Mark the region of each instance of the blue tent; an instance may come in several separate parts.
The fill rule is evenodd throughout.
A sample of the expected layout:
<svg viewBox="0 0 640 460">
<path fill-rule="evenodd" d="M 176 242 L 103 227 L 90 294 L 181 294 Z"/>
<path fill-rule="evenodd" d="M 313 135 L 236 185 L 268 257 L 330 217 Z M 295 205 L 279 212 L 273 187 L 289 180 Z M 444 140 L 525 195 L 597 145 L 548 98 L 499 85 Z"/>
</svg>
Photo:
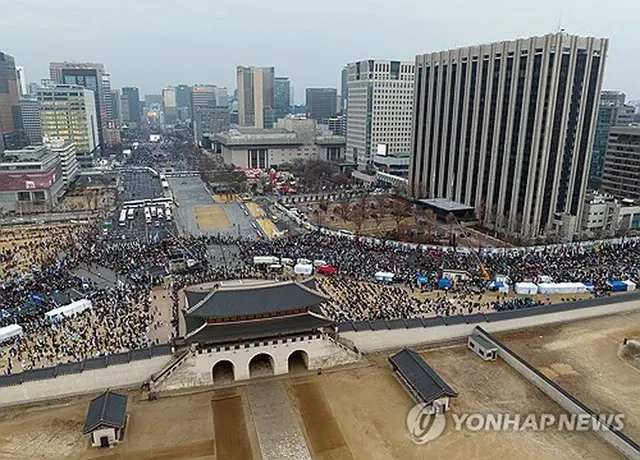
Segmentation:
<svg viewBox="0 0 640 460">
<path fill-rule="evenodd" d="M 627 291 L 627 286 L 623 281 L 617 280 L 612 280 L 607 282 L 607 285 L 611 288 L 612 292 L 622 292 Z"/>
<path fill-rule="evenodd" d="M 594 292 L 595 288 L 592 282 L 588 281 L 587 281 L 583 283 L 587 288 L 588 291 L 590 292 Z"/>
<path fill-rule="evenodd" d="M 428 283 L 428 277 L 427 277 L 423 275 L 419 275 L 416 280 L 419 285 Z"/>
<path fill-rule="evenodd" d="M 450 280 L 446 278 L 442 278 L 438 280 L 438 285 L 440 289 L 449 289 L 451 286 L 451 280 Z"/>
</svg>

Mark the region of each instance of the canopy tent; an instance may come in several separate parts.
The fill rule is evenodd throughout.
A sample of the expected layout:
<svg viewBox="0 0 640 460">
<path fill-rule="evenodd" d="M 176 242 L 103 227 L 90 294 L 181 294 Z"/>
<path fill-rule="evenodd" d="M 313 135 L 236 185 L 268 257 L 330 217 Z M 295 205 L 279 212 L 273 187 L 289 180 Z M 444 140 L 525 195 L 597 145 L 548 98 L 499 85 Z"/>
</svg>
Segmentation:
<svg viewBox="0 0 640 460">
<path fill-rule="evenodd" d="M 583 283 L 575 282 L 566 282 L 564 283 L 539 283 L 538 286 L 539 292 L 542 294 L 568 294 L 583 293 L 588 291 L 587 287 Z"/>
<path fill-rule="evenodd" d="M 450 289 L 452 284 L 450 279 L 446 278 L 441 278 L 440 280 L 439 278 L 438 285 L 439 289 Z"/>
<path fill-rule="evenodd" d="M 517 294 L 524 295 L 534 295 L 538 293 L 538 287 L 536 284 L 529 282 L 522 282 L 516 283 L 514 289 Z"/>
<path fill-rule="evenodd" d="M 334 274 L 337 270 L 336 267 L 329 265 L 325 265 L 321 266 L 318 266 L 316 269 L 318 272 L 323 274 L 330 275 Z"/>
<path fill-rule="evenodd" d="M 611 281 L 607 281 L 607 285 L 611 288 L 612 292 L 623 292 L 627 291 L 628 287 L 627 286 L 623 281 L 617 280 L 609 280 Z"/>
<path fill-rule="evenodd" d="M 294 266 L 294 273 L 296 274 L 309 275 L 313 273 L 313 266 L 309 264 L 305 264 L 299 263 Z"/>
<path fill-rule="evenodd" d="M 374 276 L 375 280 L 381 282 L 393 282 L 393 280 L 395 276 L 393 273 L 387 272 L 376 272 Z"/>
<path fill-rule="evenodd" d="M 587 281 L 583 283 L 587 289 L 588 292 L 594 292 L 595 288 L 592 282 L 588 281 Z"/>
<path fill-rule="evenodd" d="M 45 317 L 51 322 L 59 321 L 66 317 L 81 313 L 86 310 L 92 308 L 92 302 L 86 299 L 82 299 L 71 303 L 51 310 L 45 313 Z"/>
<path fill-rule="evenodd" d="M 416 281 L 418 285 L 427 284 L 428 282 L 428 277 L 423 275 L 419 275 L 418 277 L 417 275 Z"/>
<path fill-rule="evenodd" d="M 636 288 L 636 283 L 631 282 L 633 281 L 625 280 L 627 281 L 622 281 L 626 284 L 627 288 L 627 291 L 634 291 Z"/>
<path fill-rule="evenodd" d="M 256 265 L 267 265 L 276 264 L 280 262 L 279 258 L 274 256 L 256 256 L 254 257 L 253 258 L 253 264 Z"/>
<path fill-rule="evenodd" d="M 16 337 L 22 337 L 23 333 L 23 328 L 17 324 L 13 324 L 0 328 L 0 343 L 1 343 Z"/>
<path fill-rule="evenodd" d="M 497 291 L 503 293 L 508 293 L 509 291 L 509 286 L 507 282 L 494 280 L 489 283 L 488 287 L 490 290 Z"/>
</svg>

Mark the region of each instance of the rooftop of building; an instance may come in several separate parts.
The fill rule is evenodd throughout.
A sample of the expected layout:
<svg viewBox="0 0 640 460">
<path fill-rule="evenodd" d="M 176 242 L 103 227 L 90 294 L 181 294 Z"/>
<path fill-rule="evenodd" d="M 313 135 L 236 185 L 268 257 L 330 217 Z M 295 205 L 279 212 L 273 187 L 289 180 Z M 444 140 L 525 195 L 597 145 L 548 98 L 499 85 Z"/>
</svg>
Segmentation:
<svg viewBox="0 0 640 460">
<path fill-rule="evenodd" d="M 48 156 L 52 155 L 52 153 L 45 145 L 35 145 L 37 146 L 30 145 L 21 149 L 9 150 L 5 150 L 0 156 L 0 163 L 15 163 L 36 162 L 40 162 L 46 160 Z"/>
<path fill-rule="evenodd" d="M 475 209 L 473 207 L 465 205 L 465 204 L 444 198 L 434 198 L 430 199 L 419 199 L 418 202 L 428 206 L 440 209 L 444 211 L 450 212 L 461 211 L 472 211 Z"/>
<path fill-rule="evenodd" d="M 215 318 L 219 319 L 234 317 L 268 315 L 297 310 L 309 309 L 316 306 L 329 299 L 315 289 L 315 282 L 312 278 L 302 282 L 292 281 L 253 285 L 228 285 L 220 284 L 209 290 L 185 290 L 187 302 L 186 316 L 193 318 Z"/>
</svg>

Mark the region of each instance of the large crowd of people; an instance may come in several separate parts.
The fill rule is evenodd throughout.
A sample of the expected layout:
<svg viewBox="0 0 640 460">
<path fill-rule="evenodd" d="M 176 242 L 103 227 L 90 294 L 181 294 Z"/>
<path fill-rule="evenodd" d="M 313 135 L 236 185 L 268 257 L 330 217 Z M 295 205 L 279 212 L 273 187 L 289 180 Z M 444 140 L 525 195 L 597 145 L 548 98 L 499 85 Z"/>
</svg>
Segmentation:
<svg viewBox="0 0 640 460">
<path fill-rule="evenodd" d="M 186 286 L 214 281 L 247 278 L 284 278 L 294 276 L 291 270 L 270 271 L 252 264 L 255 256 L 273 256 L 289 259 L 321 260 L 337 269 L 335 275 L 320 278 L 319 288 L 331 298 L 324 305 L 325 313 L 337 322 L 454 315 L 535 307 L 551 301 L 543 296 L 532 299 L 486 293 L 488 281 L 487 275 L 503 274 L 512 283 L 550 278 L 557 282 L 569 281 L 592 282 L 596 296 L 607 292 L 607 281 L 614 279 L 639 281 L 640 243 L 635 240 L 584 245 L 558 246 L 525 250 L 489 251 L 425 249 L 314 233 L 271 240 L 251 240 L 226 236 L 176 236 L 153 242 L 137 239 L 104 238 L 97 223 L 49 230 L 32 244 L 18 234 L 2 233 L 5 245 L 0 255 L 0 265 L 4 279 L 0 279 L 0 326 L 17 323 L 23 326 L 26 335 L 0 348 L 0 359 L 6 372 L 101 356 L 147 346 L 154 343 L 149 334 L 150 328 L 157 327 L 150 304 L 151 288 L 164 283 L 173 302 L 171 328 L 173 337 L 177 333 L 180 311 L 178 291 Z M 59 305 L 57 296 L 71 293 L 91 298 L 94 306 L 89 310 L 54 324 L 44 319 L 44 312 Z M 115 275 L 107 284 L 78 276 L 79 267 L 98 267 Z M 171 260 L 188 257 L 198 263 L 166 280 Z M 465 273 L 467 280 L 454 282 L 446 292 L 438 289 L 443 273 L 452 270 Z M 382 271 L 394 273 L 393 285 L 374 283 L 375 274 Z M 19 242 L 11 247 L 12 239 Z"/>
</svg>

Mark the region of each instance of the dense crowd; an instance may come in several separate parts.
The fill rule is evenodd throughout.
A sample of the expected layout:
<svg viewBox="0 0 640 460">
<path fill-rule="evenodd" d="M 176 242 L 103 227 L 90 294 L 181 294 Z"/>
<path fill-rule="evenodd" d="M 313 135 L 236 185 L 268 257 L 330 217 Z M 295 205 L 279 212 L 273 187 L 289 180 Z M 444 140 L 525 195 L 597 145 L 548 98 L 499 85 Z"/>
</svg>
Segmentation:
<svg viewBox="0 0 640 460">
<path fill-rule="evenodd" d="M 3 233 L 4 241 L 17 240 L 19 244 L 5 245 L 0 255 L 0 264 L 4 278 L 0 283 L 0 326 L 17 323 L 23 326 L 26 336 L 4 348 L 5 373 L 18 368 L 27 369 L 121 352 L 151 345 L 150 330 L 157 327 L 150 301 L 152 288 L 165 282 L 171 260 L 190 258 L 197 264 L 172 276 L 168 286 L 173 304 L 171 330 L 177 331 L 179 312 L 178 291 L 186 286 L 208 282 L 244 278 L 269 278 L 282 279 L 293 276 L 291 268 L 273 272 L 252 264 L 254 256 L 276 256 L 281 258 L 321 260 L 337 269 L 335 276 L 322 278 L 318 287 L 332 299 L 324 305 L 326 314 L 337 322 L 454 315 L 535 307 L 549 303 L 549 298 L 532 299 L 486 293 L 488 275 L 504 274 L 513 283 L 549 277 L 557 282 L 569 281 L 592 282 L 597 296 L 606 292 L 608 279 L 639 280 L 640 244 L 634 240 L 579 246 L 564 246 L 505 252 L 447 251 L 371 242 L 360 239 L 338 238 L 317 233 L 272 240 L 248 240 L 226 236 L 196 236 L 174 237 L 159 241 L 104 239 L 98 226 L 94 224 L 52 230 L 30 243 L 23 235 Z M 53 324 L 44 319 L 44 312 L 60 304 L 58 297 L 69 293 L 89 297 L 93 303 L 92 309 Z M 438 281 L 446 270 L 458 270 L 466 274 L 467 279 L 453 283 L 448 291 L 438 290 Z M 108 272 L 113 275 L 107 284 L 80 277 L 77 271 L 84 266 L 88 270 Z M 395 274 L 393 285 L 374 284 L 375 274 L 381 271 Z"/>
</svg>

